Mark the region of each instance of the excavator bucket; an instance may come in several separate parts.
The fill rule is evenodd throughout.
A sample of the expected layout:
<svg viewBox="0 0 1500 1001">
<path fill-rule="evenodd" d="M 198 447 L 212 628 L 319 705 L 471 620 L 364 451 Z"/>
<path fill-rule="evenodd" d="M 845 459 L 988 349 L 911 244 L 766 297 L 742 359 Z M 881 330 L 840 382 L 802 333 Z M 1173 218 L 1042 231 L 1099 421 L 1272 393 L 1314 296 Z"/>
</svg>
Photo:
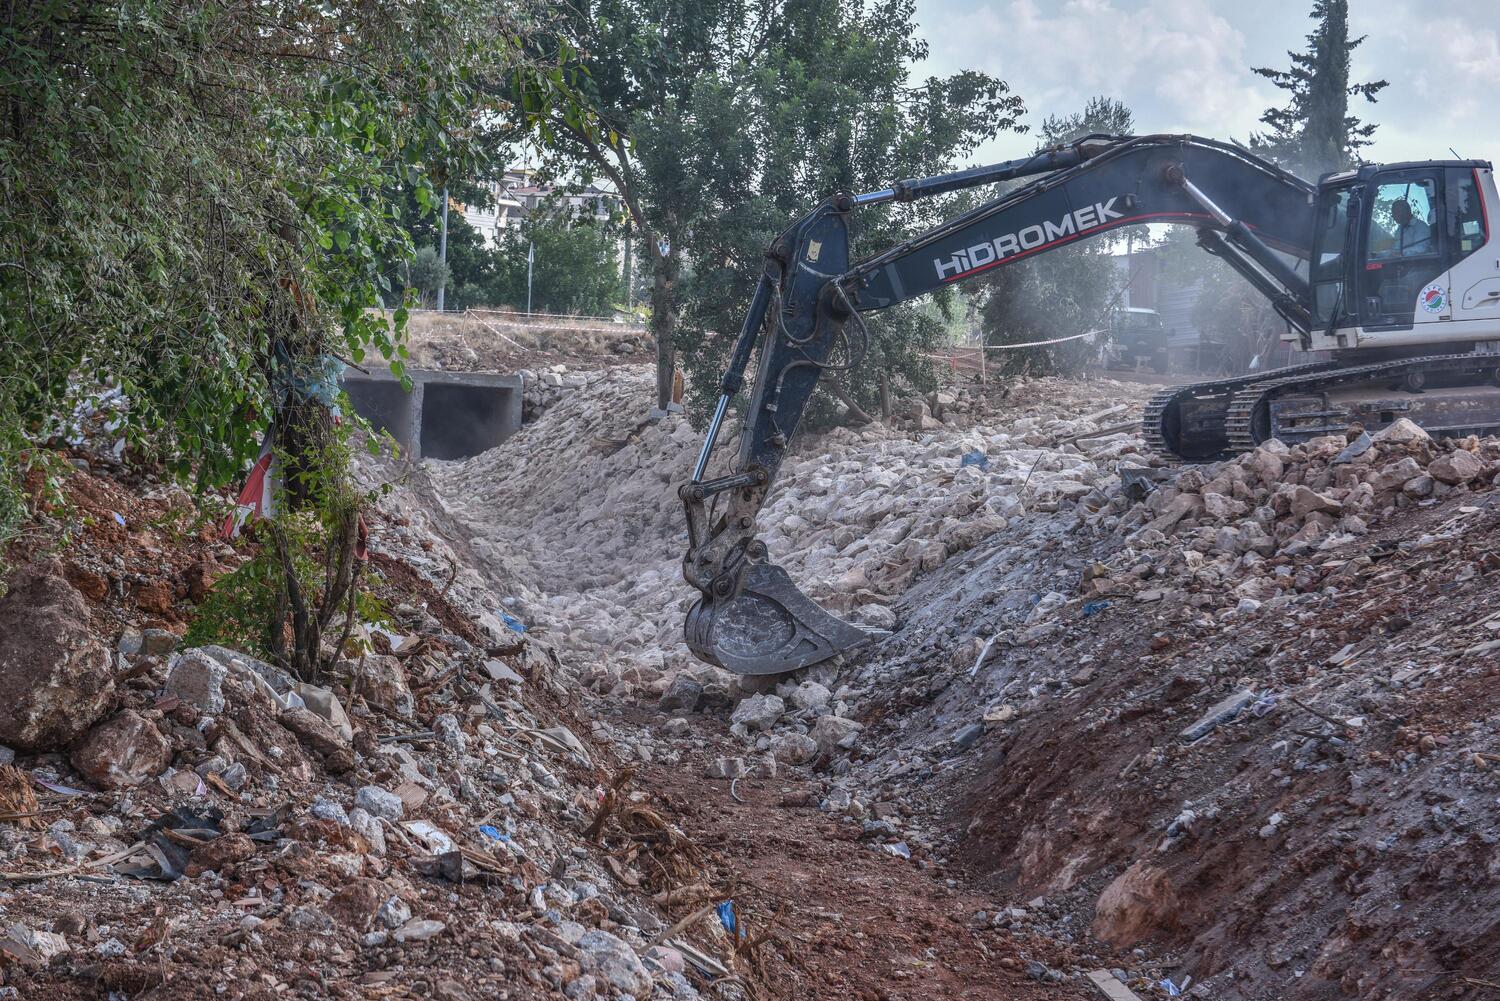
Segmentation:
<svg viewBox="0 0 1500 1001">
<path fill-rule="evenodd" d="M 870 634 L 826 612 L 797 588 L 783 569 L 770 563 L 751 564 L 738 596 L 721 600 L 701 599 L 689 612 L 686 623 L 686 640 L 694 655 L 740 675 L 773 675 L 800 669 L 862 645 L 872 638 Z"/>
</svg>

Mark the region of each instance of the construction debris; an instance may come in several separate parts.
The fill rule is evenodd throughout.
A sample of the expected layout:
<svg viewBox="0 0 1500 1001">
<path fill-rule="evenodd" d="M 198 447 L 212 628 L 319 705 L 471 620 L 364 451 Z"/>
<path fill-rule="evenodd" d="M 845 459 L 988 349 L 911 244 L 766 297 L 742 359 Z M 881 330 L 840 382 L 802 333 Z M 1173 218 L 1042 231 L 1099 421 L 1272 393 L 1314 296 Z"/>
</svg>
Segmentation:
<svg viewBox="0 0 1500 1001">
<path fill-rule="evenodd" d="M 1500 975 L 1477 942 L 1498 899 L 1483 861 L 1500 794 L 1493 683 L 1500 628 L 1489 597 L 1500 566 L 1500 443 L 1433 441 L 1413 425 L 1258 450 L 1226 464 L 1163 467 L 1121 420 L 1150 387 L 1035 379 L 1002 395 L 951 387 L 890 423 L 808 437 L 789 461 L 764 525 L 773 556 L 826 607 L 889 634 L 856 658 L 773 679 L 739 679 L 691 661 L 681 643 L 680 512 L 662 472 L 685 470 L 700 442 L 681 422 L 640 420 L 645 371 L 561 372 L 541 416 L 493 454 L 410 470 L 371 523 L 372 579 L 389 618 L 354 630 L 359 650 L 311 686 L 251 653 L 183 642 L 193 604 L 242 556 L 186 531 L 171 545 L 151 530 L 192 510 L 185 495 L 80 469 L 69 488 L 98 515 L 55 565 L 41 565 L 37 600 L 82 626 L 53 665 L 99 645 L 106 698 L 65 687 L 46 698 L 80 701 L 63 734 L 51 702 L 16 719 L 43 737 L 0 750 L 0 879 L 7 880 L 4 985 L 26 996 L 57 988 L 136 994 L 214 976 L 265 994 L 704 998 L 894 996 L 918 983 L 953 997 L 1208 997 L 1239 1001 L 1348 995 L 1412 1000 Z"/>
</svg>

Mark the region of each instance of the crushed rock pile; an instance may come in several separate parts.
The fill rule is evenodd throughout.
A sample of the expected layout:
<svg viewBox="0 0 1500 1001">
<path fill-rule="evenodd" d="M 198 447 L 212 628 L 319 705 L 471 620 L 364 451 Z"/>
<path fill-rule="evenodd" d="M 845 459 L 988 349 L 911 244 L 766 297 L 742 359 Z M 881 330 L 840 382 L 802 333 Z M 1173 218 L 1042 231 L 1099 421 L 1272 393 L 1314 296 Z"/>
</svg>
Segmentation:
<svg viewBox="0 0 1500 1001">
<path fill-rule="evenodd" d="M 590 684 L 602 691 L 660 696 L 685 669 L 714 685 L 728 679 L 692 660 L 681 640 L 681 617 L 694 599 L 680 576 L 685 530 L 675 490 L 701 444 L 701 436 L 684 421 L 646 422 L 640 401 L 649 399 L 650 371 L 635 368 L 588 374 L 588 385 L 572 392 L 496 450 L 460 463 L 430 463 L 431 488 L 487 569 L 515 585 L 516 614 L 542 627 L 573 664 L 591 664 Z M 1145 463 L 1138 437 L 1117 430 L 1130 400 L 1144 395 L 1146 388 L 1102 381 L 1085 389 L 1034 393 L 1020 388 L 1002 429 L 970 424 L 985 406 L 963 393 L 945 392 L 916 405 L 897 425 L 837 430 L 802 441 L 784 465 L 760 525 L 772 555 L 814 598 L 864 624 L 890 629 L 895 623 L 890 603 L 916 579 L 1027 513 L 1107 504 L 1121 462 Z M 727 428 L 716 455 L 721 460 L 734 449 L 734 428 Z"/>
</svg>

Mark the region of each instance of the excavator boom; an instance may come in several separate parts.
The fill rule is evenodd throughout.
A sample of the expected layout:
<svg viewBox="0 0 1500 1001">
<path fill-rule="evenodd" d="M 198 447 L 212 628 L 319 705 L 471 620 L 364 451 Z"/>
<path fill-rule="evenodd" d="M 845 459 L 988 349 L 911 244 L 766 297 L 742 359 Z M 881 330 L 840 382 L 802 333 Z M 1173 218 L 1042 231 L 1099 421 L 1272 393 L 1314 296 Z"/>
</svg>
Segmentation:
<svg viewBox="0 0 1500 1001">
<path fill-rule="evenodd" d="M 756 538 L 756 521 L 819 381 L 861 364 L 868 344 L 863 316 L 1024 259 L 1138 223 L 1173 223 L 1198 227 L 1203 249 L 1225 260 L 1261 292 L 1303 341 L 1332 334 L 1342 321 L 1338 306 L 1329 311 L 1308 277 L 1327 271 L 1308 267 L 1320 238 L 1319 188 L 1234 145 L 1191 136 L 1091 136 L 1019 160 L 899 183 L 875 192 L 829 197 L 774 241 L 723 379 L 711 426 L 689 481 L 680 488 L 690 533 L 683 575 L 703 595 L 687 617 L 687 643 L 698 657 L 744 675 L 777 674 L 827 659 L 866 640 L 867 634 L 825 612 L 799 591 Z M 851 261 L 848 219 L 857 209 L 1023 178 L 1031 180 L 948 222 L 873 256 Z M 1176 400 L 1161 407 L 1157 437 L 1165 448 L 1195 457 L 1218 454 L 1226 448 L 1226 418 L 1186 420 Z M 736 455 L 728 472 L 709 478 L 707 472 L 731 403 L 738 395 L 757 343 L 761 351 Z"/>
</svg>

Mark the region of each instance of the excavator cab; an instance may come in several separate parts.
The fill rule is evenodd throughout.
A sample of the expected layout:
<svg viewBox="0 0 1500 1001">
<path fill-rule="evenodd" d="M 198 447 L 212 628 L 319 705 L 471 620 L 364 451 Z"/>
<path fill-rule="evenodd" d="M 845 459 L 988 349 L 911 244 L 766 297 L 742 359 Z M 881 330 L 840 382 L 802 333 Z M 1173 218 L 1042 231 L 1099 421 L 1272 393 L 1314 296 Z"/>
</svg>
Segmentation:
<svg viewBox="0 0 1500 1001">
<path fill-rule="evenodd" d="M 1483 301 L 1500 307 L 1500 265 L 1481 254 L 1491 238 L 1487 207 L 1495 203 L 1495 182 L 1488 164 L 1475 161 L 1432 161 L 1364 167 L 1324 177 L 1318 188 L 1310 276 L 1313 324 L 1305 346 L 1312 351 L 1385 346 L 1395 347 L 1468 341 L 1484 336 L 1500 337 L 1500 308 L 1473 309 Z"/>
</svg>

